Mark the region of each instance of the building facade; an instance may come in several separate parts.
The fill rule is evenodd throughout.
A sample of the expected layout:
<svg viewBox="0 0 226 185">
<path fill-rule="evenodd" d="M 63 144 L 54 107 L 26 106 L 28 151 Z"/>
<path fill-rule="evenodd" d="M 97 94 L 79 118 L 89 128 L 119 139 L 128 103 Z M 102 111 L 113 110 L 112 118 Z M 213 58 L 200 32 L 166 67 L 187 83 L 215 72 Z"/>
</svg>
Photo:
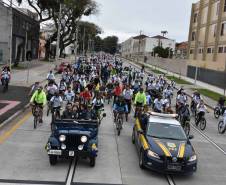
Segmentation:
<svg viewBox="0 0 226 185">
<path fill-rule="evenodd" d="M 1 3 L 0 4 L 0 12 L 1 16 L 0 23 L 0 64 L 9 64 L 10 56 L 12 59 L 12 63 L 16 63 L 30 59 L 38 59 L 39 37 L 39 29 L 40 31 L 39 23 L 37 20 L 37 16 L 33 13 L 27 10 L 28 11 L 8 7 Z M 10 54 L 10 48 L 12 45 L 11 52 L 11 57 Z M 9 45 L 11 41 L 11 46 Z"/>
<path fill-rule="evenodd" d="M 192 5 L 190 24 L 188 48 L 188 67 L 187 76 L 192 78 L 196 78 L 201 81 L 202 81 L 224 88 L 226 87 L 226 30 L 226 0 L 200 0 L 200 1 Z"/>
<path fill-rule="evenodd" d="M 187 59 L 188 52 L 187 54 L 188 48 L 188 42 L 180 42 L 182 43 L 177 43 L 176 45 L 175 54 L 175 58 L 183 59 Z"/>
<path fill-rule="evenodd" d="M 122 56 L 131 57 L 137 55 L 154 55 L 153 51 L 155 47 L 160 46 L 164 48 L 171 48 L 174 52 L 175 50 L 175 40 L 171 39 L 158 35 L 153 37 L 149 37 L 145 35 L 141 35 L 133 37 L 132 37 L 127 40 L 121 44 L 121 52 Z"/>
</svg>

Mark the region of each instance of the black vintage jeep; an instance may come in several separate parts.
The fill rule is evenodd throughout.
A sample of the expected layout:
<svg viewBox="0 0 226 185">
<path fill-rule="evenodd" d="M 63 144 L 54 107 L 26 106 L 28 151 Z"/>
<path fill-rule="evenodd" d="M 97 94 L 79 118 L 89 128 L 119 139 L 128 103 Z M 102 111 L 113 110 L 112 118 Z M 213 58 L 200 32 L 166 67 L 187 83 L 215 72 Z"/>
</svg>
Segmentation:
<svg viewBox="0 0 226 185">
<path fill-rule="evenodd" d="M 53 124 L 54 126 L 52 133 L 48 140 L 46 147 L 47 152 L 49 157 L 49 161 L 51 165 L 56 165 L 58 158 L 79 157 L 85 158 L 89 158 L 90 166 L 95 166 L 95 161 L 97 156 L 98 148 L 98 132 L 99 120 L 55 120 Z M 102 116 L 104 117 L 107 115 L 105 114 Z"/>
</svg>

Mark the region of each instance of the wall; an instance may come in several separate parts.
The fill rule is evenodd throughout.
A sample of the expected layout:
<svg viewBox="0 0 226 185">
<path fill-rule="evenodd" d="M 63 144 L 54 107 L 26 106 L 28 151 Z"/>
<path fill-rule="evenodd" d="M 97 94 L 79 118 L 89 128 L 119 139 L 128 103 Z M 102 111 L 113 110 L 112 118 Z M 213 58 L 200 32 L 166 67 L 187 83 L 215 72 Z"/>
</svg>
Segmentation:
<svg viewBox="0 0 226 185">
<path fill-rule="evenodd" d="M 3 6 L 0 2 L 0 56 L 0 64 L 6 64 L 8 62 L 9 58 L 9 44 L 10 28 L 10 22 L 11 20 L 9 14 L 10 16 L 10 11 L 7 7 Z M 2 58 L 2 62 L 1 60 Z"/>
</svg>

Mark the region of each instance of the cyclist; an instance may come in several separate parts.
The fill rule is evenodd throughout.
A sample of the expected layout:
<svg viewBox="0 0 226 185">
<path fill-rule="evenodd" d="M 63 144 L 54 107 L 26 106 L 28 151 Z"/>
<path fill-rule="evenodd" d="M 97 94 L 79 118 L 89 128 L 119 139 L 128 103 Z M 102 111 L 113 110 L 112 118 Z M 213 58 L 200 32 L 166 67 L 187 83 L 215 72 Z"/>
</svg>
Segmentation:
<svg viewBox="0 0 226 185">
<path fill-rule="evenodd" d="M 29 91 L 29 96 L 31 96 L 35 93 L 36 89 L 37 91 L 40 85 L 40 82 L 35 82 L 32 86 L 30 92 Z"/>
<path fill-rule="evenodd" d="M 10 80 L 10 72 L 7 67 L 4 67 L 1 74 L 1 78 L 2 86 L 5 82 L 6 83 L 8 84 Z"/>
<path fill-rule="evenodd" d="M 51 69 L 50 71 L 47 75 L 47 80 L 50 81 L 55 81 L 55 77 L 53 71 Z"/>
<path fill-rule="evenodd" d="M 39 86 L 38 90 L 33 94 L 30 100 L 30 103 L 33 104 L 35 105 L 33 106 L 37 106 L 39 107 L 41 111 L 40 114 L 40 118 L 42 118 L 38 121 L 41 123 L 43 123 L 43 108 L 45 105 L 47 101 L 46 99 L 46 95 L 44 91 L 43 92 L 43 87 L 41 86 Z M 32 109 L 32 113 L 33 111 L 35 109 Z"/>
<path fill-rule="evenodd" d="M 180 93 L 181 94 L 178 94 L 176 101 L 176 112 L 179 113 L 180 111 L 181 106 L 186 104 L 188 99 L 183 89 Z"/>
<path fill-rule="evenodd" d="M 46 88 L 47 94 L 47 101 L 51 101 L 50 100 L 54 95 L 57 91 L 58 89 L 58 87 L 51 81 Z"/>
<path fill-rule="evenodd" d="M 134 104 L 136 105 L 136 109 L 134 117 L 138 116 L 137 115 L 138 108 L 139 109 L 141 109 L 139 108 L 143 106 L 146 105 L 147 100 L 146 99 L 146 94 L 144 93 L 144 89 L 142 88 L 140 88 L 140 91 L 136 94 Z"/>
<path fill-rule="evenodd" d="M 116 117 L 117 113 L 121 113 L 120 114 L 122 113 L 125 114 L 123 113 L 127 114 L 128 112 L 128 107 L 125 101 L 123 96 L 119 96 L 118 100 L 115 101 L 113 107 L 114 117 L 114 121 L 116 121 Z"/>
<path fill-rule="evenodd" d="M 163 109 L 163 101 L 161 96 L 157 96 L 159 97 L 155 99 L 154 102 L 153 108 L 154 112 L 161 113 Z"/>
<path fill-rule="evenodd" d="M 93 107 L 96 112 L 99 117 L 100 115 L 99 114 L 99 110 L 104 107 L 104 102 L 101 96 L 99 95 L 101 94 L 97 94 L 97 95 L 93 100 L 92 105 L 93 103 Z"/>
<path fill-rule="evenodd" d="M 63 104 L 63 101 L 60 95 L 59 96 L 59 92 L 56 92 L 54 96 L 52 97 L 50 101 L 52 115 L 53 114 L 56 112 L 56 114 L 59 118 L 60 116 L 60 110 Z"/>
<path fill-rule="evenodd" d="M 123 94 L 124 98 L 124 99 L 128 107 L 128 113 L 132 112 L 131 111 L 131 103 L 133 94 L 133 90 L 131 89 L 129 85 L 127 85 L 125 90 L 124 88 Z"/>
<path fill-rule="evenodd" d="M 75 97 L 75 93 L 73 92 L 71 87 L 68 87 L 68 88 L 64 95 L 65 97 L 65 101 L 67 101 L 67 103 L 72 103 L 73 102 Z"/>
<path fill-rule="evenodd" d="M 197 127 L 202 117 L 204 117 L 206 112 L 208 112 L 208 111 L 205 105 L 203 100 L 200 100 L 200 102 L 197 106 L 197 118 L 195 123 Z"/>
<path fill-rule="evenodd" d="M 168 99 L 170 104 L 171 104 L 171 97 L 173 96 L 173 92 L 171 88 L 171 86 L 167 86 L 167 87 L 163 92 L 163 97 L 166 99 Z"/>
<path fill-rule="evenodd" d="M 190 115 L 189 106 L 190 105 L 186 104 L 182 106 L 180 112 L 180 120 L 183 127 L 184 127 L 184 124 L 186 120 L 189 120 L 190 122 Z"/>
</svg>

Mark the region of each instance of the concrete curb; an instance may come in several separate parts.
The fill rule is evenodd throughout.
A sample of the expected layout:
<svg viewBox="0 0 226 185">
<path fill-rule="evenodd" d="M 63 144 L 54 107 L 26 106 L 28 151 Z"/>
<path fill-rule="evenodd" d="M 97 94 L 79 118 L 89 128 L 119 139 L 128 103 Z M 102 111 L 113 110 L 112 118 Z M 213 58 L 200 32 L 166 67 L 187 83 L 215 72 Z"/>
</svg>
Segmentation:
<svg viewBox="0 0 226 185">
<path fill-rule="evenodd" d="M 122 57 L 120 57 L 128 61 L 131 61 L 129 63 L 134 66 L 140 68 L 142 68 L 138 65 L 133 63 L 134 61 L 133 60 Z M 207 107 L 213 110 L 214 110 L 214 107 L 211 106 L 207 104 L 205 104 Z M 147 74 L 153 74 L 149 71 L 146 71 Z M 192 98 L 192 96 L 188 94 L 187 94 L 189 98 Z M 178 90 L 180 89 L 176 88 L 174 89 Z M 159 67 L 159 69 L 160 69 L 160 68 Z"/>
</svg>

